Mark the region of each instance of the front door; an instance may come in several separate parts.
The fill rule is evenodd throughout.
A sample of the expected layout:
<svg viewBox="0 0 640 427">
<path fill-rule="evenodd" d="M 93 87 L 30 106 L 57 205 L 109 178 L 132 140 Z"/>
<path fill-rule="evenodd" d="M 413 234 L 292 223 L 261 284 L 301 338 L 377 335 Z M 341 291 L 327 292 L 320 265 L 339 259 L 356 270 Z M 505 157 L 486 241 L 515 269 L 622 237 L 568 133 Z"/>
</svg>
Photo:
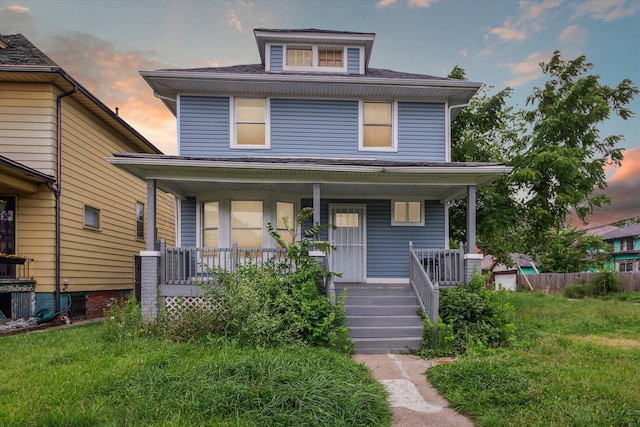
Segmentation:
<svg viewBox="0 0 640 427">
<path fill-rule="evenodd" d="M 332 251 L 330 259 L 330 271 L 342 273 L 342 277 L 335 277 L 334 282 L 352 282 L 363 283 L 366 279 L 366 242 L 365 205 L 330 205 L 330 223 L 333 227 L 329 233 L 330 240 L 336 249 Z"/>
</svg>

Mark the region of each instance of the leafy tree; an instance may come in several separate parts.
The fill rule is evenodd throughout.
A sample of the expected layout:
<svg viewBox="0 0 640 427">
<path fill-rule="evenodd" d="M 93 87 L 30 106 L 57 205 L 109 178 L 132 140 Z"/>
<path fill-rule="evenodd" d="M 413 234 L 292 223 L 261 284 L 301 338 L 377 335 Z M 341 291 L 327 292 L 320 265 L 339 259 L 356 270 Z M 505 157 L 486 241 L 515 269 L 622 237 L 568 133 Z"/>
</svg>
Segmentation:
<svg viewBox="0 0 640 427">
<path fill-rule="evenodd" d="M 600 236 L 589 234 L 575 228 L 568 228 L 566 229 L 549 231 L 545 237 L 543 247 L 537 249 L 540 254 L 539 259 L 544 272 L 566 273 L 593 270 L 601 270 L 604 263 L 610 259 L 609 251 L 612 249 Z"/>
<path fill-rule="evenodd" d="M 518 111 L 505 105 L 512 91 L 508 88 L 492 96 L 482 93 L 452 122 L 452 160 L 457 161 L 500 161 L 513 167 L 513 172 L 478 192 L 478 244 L 503 262 L 508 262 L 510 252 L 521 252 L 536 255 L 544 252 L 544 246 L 539 244 L 554 230 L 563 230 L 569 217 L 574 211 L 583 221 L 596 208 L 611 203 L 608 196 L 594 193 L 596 189 L 606 189 L 606 177 L 603 167 L 608 164 L 620 165 L 622 154 L 618 144 L 623 139 L 621 135 L 600 136 L 599 126 L 614 114 L 625 120 L 634 115 L 627 107 L 639 90 L 626 78 L 613 88 L 600 83 L 598 75 L 588 73 L 594 68 L 584 55 L 569 61 L 561 59 L 560 52 L 556 50 L 548 63 L 539 64 L 548 81 L 542 88 L 536 87 L 527 99 L 528 110 Z M 464 213 L 462 202 L 452 208 L 452 237 L 457 239 L 464 234 Z M 464 78 L 465 72 L 456 66 L 449 77 Z"/>
</svg>

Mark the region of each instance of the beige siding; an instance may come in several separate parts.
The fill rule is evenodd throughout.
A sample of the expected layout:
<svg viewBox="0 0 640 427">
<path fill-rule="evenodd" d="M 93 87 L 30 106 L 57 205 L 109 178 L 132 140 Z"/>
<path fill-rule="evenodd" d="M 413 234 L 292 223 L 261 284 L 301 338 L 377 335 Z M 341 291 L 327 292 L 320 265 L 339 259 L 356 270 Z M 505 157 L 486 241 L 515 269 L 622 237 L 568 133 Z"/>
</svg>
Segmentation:
<svg viewBox="0 0 640 427">
<path fill-rule="evenodd" d="M 61 257 L 62 261 L 61 280 L 69 279 L 69 291 L 111 290 L 133 288 L 134 274 L 134 256 L 146 248 L 145 242 L 136 239 L 136 201 L 146 204 L 146 183 L 137 179 L 107 163 L 104 159 L 116 152 L 131 152 L 136 150 L 128 145 L 123 137 L 103 123 L 73 100 L 66 98 L 63 102 L 62 129 L 63 149 L 61 212 Z M 160 194 L 157 199 L 159 215 L 158 229 L 160 234 L 173 242 L 175 238 L 173 223 L 174 210 L 172 197 Z M 100 209 L 101 227 L 99 231 L 84 227 L 84 205 Z"/>
<path fill-rule="evenodd" d="M 54 175 L 55 165 L 55 135 L 56 129 L 55 96 L 52 84 L 22 83 L 16 83 L 0 82 L 0 152 L 7 157 L 46 174 Z"/>
</svg>

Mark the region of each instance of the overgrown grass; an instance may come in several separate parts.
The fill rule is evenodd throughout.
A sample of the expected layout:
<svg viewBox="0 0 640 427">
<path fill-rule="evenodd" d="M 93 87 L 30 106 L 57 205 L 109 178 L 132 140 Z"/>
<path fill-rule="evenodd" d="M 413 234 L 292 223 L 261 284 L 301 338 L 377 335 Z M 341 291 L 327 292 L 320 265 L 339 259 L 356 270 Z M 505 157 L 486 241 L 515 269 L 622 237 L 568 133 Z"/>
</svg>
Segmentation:
<svg viewBox="0 0 640 427">
<path fill-rule="evenodd" d="M 239 426 L 298 425 L 356 426 L 389 425 L 391 417 L 384 388 L 370 376 L 366 368 L 347 357 L 326 349 L 304 346 L 288 346 L 270 349 L 260 348 L 240 348 L 233 339 L 221 338 L 189 343 L 138 337 L 121 341 L 106 340 L 100 323 L 65 329 L 0 338 L 0 396 L 0 426 L 91 426 L 206 425 Z"/>
<path fill-rule="evenodd" d="M 428 379 L 450 402 L 454 408 L 474 418 L 480 426 L 640 426 L 640 304 L 616 299 L 586 299 L 574 301 L 566 298 L 535 293 L 513 293 L 508 299 L 516 307 L 516 331 L 519 339 L 511 347 L 484 351 L 459 358 L 455 364 L 435 367 L 426 372 Z M 635 297 L 629 295 L 628 300 L 637 301 Z"/>
</svg>

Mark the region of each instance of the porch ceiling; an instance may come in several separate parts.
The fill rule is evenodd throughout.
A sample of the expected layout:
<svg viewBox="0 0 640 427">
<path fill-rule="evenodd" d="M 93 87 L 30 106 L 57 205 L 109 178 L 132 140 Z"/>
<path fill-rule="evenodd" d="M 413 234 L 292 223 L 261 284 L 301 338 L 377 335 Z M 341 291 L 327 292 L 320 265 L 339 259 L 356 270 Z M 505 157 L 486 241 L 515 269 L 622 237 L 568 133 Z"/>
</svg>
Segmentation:
<svg viewBox="0 0 640 427">
<path fill-rule="evenodd" d="M 509 172 L 512 168 L 499 164 L 461 163 L 435 163 L 310 159 L 251 158 L 237 159 L 190 158 L 175 156 L 163 156 L 128 154 L 119 154 L 106 160 L 140 179 L 155 179 L 159 189 L 183 197 L 216 192 L 269 192 L 299 195 L 303 197 L 312 197 L 314 184 L 321 184 L 321 197 L 363 197 L 378 198 L 401 197 L 417 197 L 445 202 L 467 196 L 467 185 L 475 185 L 479 188 Z"/>
</svg>

